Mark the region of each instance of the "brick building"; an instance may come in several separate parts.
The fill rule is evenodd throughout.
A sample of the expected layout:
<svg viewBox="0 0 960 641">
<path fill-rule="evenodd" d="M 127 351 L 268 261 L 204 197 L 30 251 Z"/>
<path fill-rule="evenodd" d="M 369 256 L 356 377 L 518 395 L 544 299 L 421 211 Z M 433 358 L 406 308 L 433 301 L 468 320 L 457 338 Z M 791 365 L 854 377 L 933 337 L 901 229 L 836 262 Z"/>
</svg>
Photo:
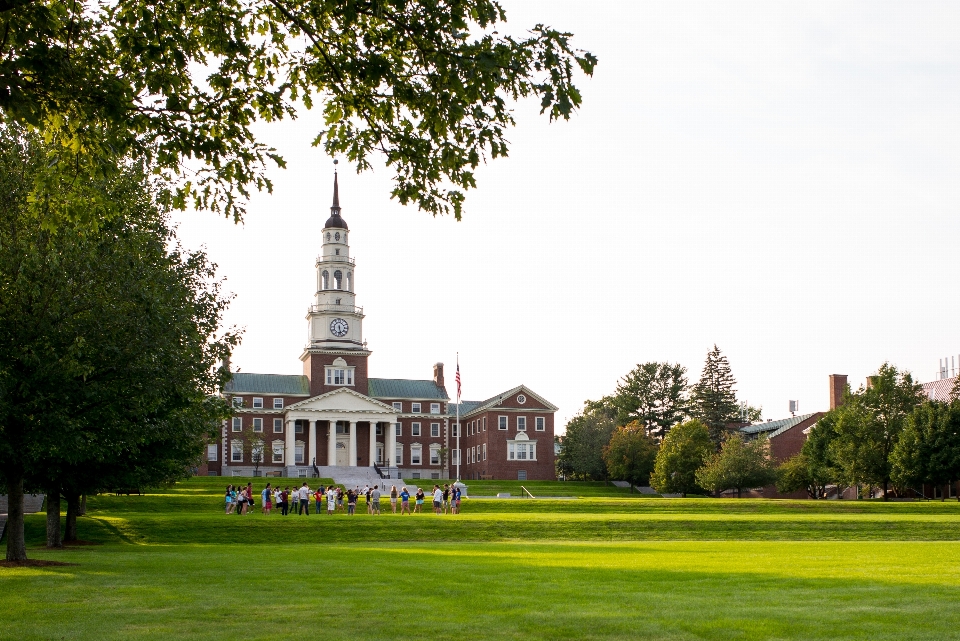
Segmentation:
<svg viewBox="0 0 960 641">
<path fill-rule="evenodd" d="M 480 402 L 461 402 L 459 440 L 456 419 L 457 407 L 446 392 L 443 363 L 435 364 L 430 379 L 372 379 L 368 374 L 369 350 L 362 334 L 363 309 L 356 306 L 355 280 L 356 260 L 350 256 L 349 229 L 341 214 L 336 176 L 331 213 L 324 226 L 322 251 L 316 262 L 316 298 L 307 311 L 308 341 L 300 358 L 304 367 L 301 375 L 235 373 L 222 392 L 234 406 L 234 416 L 223 425 L 220 442 L 208 445 L 206 472 L 212 475 L 251 475 L 255 473 L 307 477 L 319 472 L 321 467 L 374 467 L 389 477 L 436 479 L 465 474 L 466 478 L 555 479 L 554 414 L 558 408 L 522 385 Z"/>
</svg>

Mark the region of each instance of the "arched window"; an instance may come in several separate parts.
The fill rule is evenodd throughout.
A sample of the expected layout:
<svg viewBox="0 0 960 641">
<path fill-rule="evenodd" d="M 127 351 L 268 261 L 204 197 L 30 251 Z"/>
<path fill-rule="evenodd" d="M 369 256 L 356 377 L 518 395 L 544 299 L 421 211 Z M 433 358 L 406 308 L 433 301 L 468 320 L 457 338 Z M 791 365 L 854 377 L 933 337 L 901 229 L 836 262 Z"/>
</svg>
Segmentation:
<svg viewBox="0 0 960 641">
<path fill-rule="evenodd" d="M 322 272 L 322 289 L 324 290 L 329 289 L 329 272 L 325 270 L 325 271 Z"/>
<path fill-rule="evenodd" d="M 348 272 L 347 275 L 347 290 L 349 291 L 353 291 L 353 287 L 352 272 Z"/>
<path fill-rule="evenodd" d="M 343 276 L 341 270 L 336 270 L 333 275 L 334 281 L 334 289 L 341 290 L 342 286 Z"/>
<path fill-rule="evenodd" d="M 329 241 L 331 240 L 331 236 L 330 232 L 327 232 L 326 236 L 326 240 Z"/>
</svg>

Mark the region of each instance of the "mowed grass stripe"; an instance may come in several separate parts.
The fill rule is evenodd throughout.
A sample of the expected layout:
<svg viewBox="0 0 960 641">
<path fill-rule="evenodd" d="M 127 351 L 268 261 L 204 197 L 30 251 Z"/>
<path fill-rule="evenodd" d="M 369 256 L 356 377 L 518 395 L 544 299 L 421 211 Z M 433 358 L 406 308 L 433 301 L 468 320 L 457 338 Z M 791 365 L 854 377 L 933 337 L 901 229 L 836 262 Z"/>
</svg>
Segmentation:
<svg viewBox="0 0 960 641">
<path fill-rule="evenodd" d="M 575 543 L 290 544 L 139 546 L 113 546 L 41 555 L 80 563 L 79 567 L 6 569 L 0 575 L 4 598 L 0 602 L 0 638 L 26 640 L 59 637 L 86 639 L 395 639 L 709 639 L 908 640 L 957 638 L 960 614 L 948 605 L 960 599 L 960 543 L 875 543 L 841 542 L 799 543 L 731 542 Z"/>
</svg>

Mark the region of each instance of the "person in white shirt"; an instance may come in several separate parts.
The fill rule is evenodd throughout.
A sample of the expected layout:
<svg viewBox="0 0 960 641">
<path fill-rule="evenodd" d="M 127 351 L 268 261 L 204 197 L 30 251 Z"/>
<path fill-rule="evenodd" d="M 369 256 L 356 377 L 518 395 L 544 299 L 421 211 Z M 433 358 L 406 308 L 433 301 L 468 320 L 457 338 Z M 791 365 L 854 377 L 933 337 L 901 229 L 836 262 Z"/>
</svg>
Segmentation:
<svg viewBox="0 0 960 641">
<path fill-rule="evenodd" d="M 433 501 L 435 513 L 439 516 L 441 513 L 441 508 L 443 496 L 443 492 L 438 485 L 435 484 L 433 494 Z"/>
<path fill-rule="evenodd" d="M 327 491 L 327 514 L 332 515 L 335 509 L 336 505 L 336 501 L 337 495 L 335 489 L 331 484 Z"/>
<path fill-rule="evenodd" d="M 305 481 L 299 491 L 299 510 L 298 514 L 304 514 L 309 515 L 309 504 L 310 490 L 307 483 Z"/>
</svg>

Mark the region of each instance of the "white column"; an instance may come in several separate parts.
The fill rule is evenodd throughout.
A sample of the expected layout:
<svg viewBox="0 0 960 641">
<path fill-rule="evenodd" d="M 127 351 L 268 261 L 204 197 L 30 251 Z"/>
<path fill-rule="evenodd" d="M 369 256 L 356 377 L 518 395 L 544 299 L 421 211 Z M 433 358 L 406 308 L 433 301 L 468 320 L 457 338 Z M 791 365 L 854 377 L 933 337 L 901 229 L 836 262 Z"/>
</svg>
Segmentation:
<svg viewBox="0 0 960 641">
<path fill-rule="evenodd" d="M 396 429 L 395 425 L 396 419 L 388 424 L 386 443 L 386 450 L 387 466 L 392 467 L 396 465 Z"/>
<path fill-rule="evenodd" d="M 376 462 L 376 455 L 377 451 L 376 444 L 376 427 L 378 423 L 375 421 L 370 421 L 369 426 L 369 466 L 373 466 Z"/>
<path fill-rule="evenodd" d="M 337 466 L 336 445 L 336 421 L 330 419 L 329 423 L 328 446 L 328 466 Z"/>
<path fill-rule="evenodd" d="M 295 466 L 295 435 L 294 420 L 287 420 L 285 430 L 285 466 Z"/>
<path fill-rule="evenodd" d="M 307 463 L 311 465 L 314 464 L 317 452 L 317 421 L 312 419 L 309 423 L 308 452 Z"/>
<path fill-rule="evenodd" d="M 354 420 L 349 423 L 349 440 L 348 461 L 348 465 L 352 467 L 357 467 L 357 436 L 356 432 L 357 428 L 357 424 Z"/>
</svg>

